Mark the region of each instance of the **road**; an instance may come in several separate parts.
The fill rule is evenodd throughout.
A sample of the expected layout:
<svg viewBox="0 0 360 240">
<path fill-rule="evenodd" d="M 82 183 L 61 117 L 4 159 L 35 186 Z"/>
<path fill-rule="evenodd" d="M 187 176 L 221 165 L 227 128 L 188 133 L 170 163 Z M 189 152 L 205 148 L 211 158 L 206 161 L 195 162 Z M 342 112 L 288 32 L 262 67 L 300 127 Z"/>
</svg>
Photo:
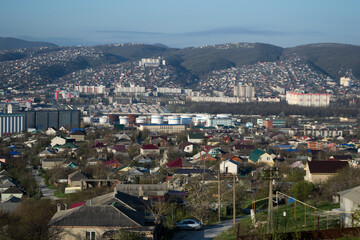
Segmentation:
<svg viewBox="0 0 360 240">
<path fill-rule="evenodd" d="M 44 182 L 44 179 L 39 175 L 37 170 L 32 170 L 32 175 L 33 175 L 36 182 L 40 189 L 42 196 L 42 198 L 46 198 L 54 200 L 58 200 L 58 198 L 54 196 L 54 191 L 55 193 L 56 189 L 49 189 Z"/>
<path fill-rule="evenodd" d="M 226 220 L 216 225 L 207 227 L 206 225 L 202 230 L 198 231 L 179 231 L 174 234 L 173 240 L 198 240 L 200 239 L 209 240 L 214 238 L 220 234 L 224 231 L 228 230 L 233 224 L 233 220 Z M 237 223 L 241 218 L 238 218 L 236 220 Z"/>
</svg>

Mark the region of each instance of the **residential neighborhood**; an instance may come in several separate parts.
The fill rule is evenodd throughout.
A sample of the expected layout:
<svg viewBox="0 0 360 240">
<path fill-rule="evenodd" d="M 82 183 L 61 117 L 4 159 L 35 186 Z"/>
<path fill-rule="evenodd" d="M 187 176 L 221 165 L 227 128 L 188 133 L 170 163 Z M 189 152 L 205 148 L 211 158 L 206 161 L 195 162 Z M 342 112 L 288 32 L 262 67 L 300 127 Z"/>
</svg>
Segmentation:
<svg viewBox="0 0 360 240">
<path fill-rule="evenodd" d="M 119 128 L 115 125 L 100 125 L 82 122 L 82 128 L 57 130 L 52 128 L 32 133 L 18 133 L 2 139 L 0 183 L 1 199 L 0 210 L 8 214 L 15 214 L 26 199 L 46 200 L 44 189 L 53 189 L 51 198 L 55 209 L 48 213 L 48 229 L 62 239 L 95 238 L 115 238 L 120 230 L 126 230 L 150 240 L 176 232 L 176 223 L 186 218 L 194 218 L 204 225 L 215 224 L 223 219 L 244 216 L 257 204 L 257 200 L 268 197 L 268 175 L 271 170 L 276 178 L 272 179 L 273 196 L 284 194 L 277 200 L 285 206 L 295 201 L 316 208 L 325 203 L 333 207 L 328 214 L 341 213 L 341 226 L 350 226 L 358 209 L 360 196 L 357 189 L 360 184 L 360 133 L 358 125 L 349 125 L 340 129 L 338 136 L 320 135 L 304 130 L 304 126 L 316 129 L 323 126 L 329 121 L 332 125 L 341 124 L 341 119 L 322 119 L 322 126 L 308 118 L 306 122 L 299 116 L 285 118 L 292 126 L 266 128 L 256 123 L 258 118 L 246 116 L 234 120 L 231 128 L 224 126 L 208 127 L 202 124 L 183 124 L 186 130 L 174 133 L 141 129 L 135 120 Z M 31 179 L 34 174 L 43 179 L 44 185 Z M 340 224 L 339 219 L 331 218 L 331 225 Z M 258 207 L 267 210 L 263 202 Z M 31 148 L 24 143 L 31 142 Z M 255 124 L 249 125 L 249 120 Z"/>
</svg>

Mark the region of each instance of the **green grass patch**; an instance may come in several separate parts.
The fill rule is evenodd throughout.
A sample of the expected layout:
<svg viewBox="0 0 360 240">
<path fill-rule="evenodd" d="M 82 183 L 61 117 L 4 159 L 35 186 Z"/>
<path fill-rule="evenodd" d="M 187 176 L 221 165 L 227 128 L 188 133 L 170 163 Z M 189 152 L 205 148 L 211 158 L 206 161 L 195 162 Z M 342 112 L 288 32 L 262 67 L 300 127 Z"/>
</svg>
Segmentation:
<svg viewBox="0 0 360 240">
<path fill-rule="evenodd" d="M 57 189 L 58 187 L 54 185 L 48 185 L 48 188 L 51 189 Z"/>
<path fill-rule="evenodd" d="M 54 193 L 54 196 L 58 198 L 65 198 L 69 196 L 69 194 L 62 193 L 60 190 L 56 190 Z"/>
</svg>

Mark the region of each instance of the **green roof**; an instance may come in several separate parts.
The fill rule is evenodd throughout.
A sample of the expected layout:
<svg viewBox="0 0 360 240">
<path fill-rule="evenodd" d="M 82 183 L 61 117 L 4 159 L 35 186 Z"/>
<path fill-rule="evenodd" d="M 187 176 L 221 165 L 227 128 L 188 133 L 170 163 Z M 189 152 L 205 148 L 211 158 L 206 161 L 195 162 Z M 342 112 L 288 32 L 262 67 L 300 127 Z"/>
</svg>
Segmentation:
<svg viewBox="0 0 360 240">
<path fill-rule="evenodd" d="M 77 146 L 71 143 L 66 143 L 62 145 L 60 145 L 56 144 L 53 148 L 79 148 Z"/>
<path fill-rule="evenodd" d="M 204 134 L 202 133 L 189 133 L 189 135 L 188 135 L 190 139 L 203 139 L 204 138 Z"/>
<path fill-rule="evenodd" d="M 256 149 L 250 154 L 249 159 L 254 162 L 257 162 L 260 156 L 265 153 L 265 152 L 259 149 Z"/>
</svg>

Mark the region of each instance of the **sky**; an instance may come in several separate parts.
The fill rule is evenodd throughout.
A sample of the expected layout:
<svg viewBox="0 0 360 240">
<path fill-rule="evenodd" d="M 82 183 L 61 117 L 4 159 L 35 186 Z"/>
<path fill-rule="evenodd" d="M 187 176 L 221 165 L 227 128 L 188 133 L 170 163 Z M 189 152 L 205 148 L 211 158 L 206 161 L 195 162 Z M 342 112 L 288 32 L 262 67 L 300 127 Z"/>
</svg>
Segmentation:
<svg viewBox="0 0 360 240">
<path fill-rule="evenodd" d="M 354 0 L 185 0 L 64 0 L 60 1 L 50 0 L 0 0 L 0 37 L 14 37 L 28 40 L 47 41 L 60 45 L 90 45 L 110 43 L 143 43 L 150 44 L 161 43 L 171 47 L 194 47 L 232 42 L 259 42 L 272 44 L 283 47 L 290 47 L 304 44 L 326 42 L 351 44 L 360 45 L 360 0 Z"/>
</svg>

